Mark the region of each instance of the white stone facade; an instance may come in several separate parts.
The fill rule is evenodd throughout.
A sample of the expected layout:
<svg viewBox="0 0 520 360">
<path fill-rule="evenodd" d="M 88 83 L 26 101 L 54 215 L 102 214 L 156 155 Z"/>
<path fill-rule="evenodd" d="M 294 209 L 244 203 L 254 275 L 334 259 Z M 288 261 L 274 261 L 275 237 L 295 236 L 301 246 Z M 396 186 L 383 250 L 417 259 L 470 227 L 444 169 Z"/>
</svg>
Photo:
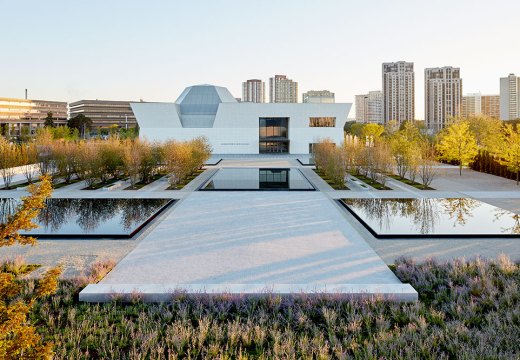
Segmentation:
<svg viewBox="0 0 520 360">
<path fill-rule="evenodd" d="M 140 136 L 151 141 L 162 141 L 170 139 L 187 140 L 200 136 L 208 137 L 215 154 L 258 154 L 260 146 L 260 118 L 288 118 L 287 138 L 289 154 L 309 154 L 310 145 L 324 138 L 330 138 L 339 145 L 343 140 L 343 128 L 352 104 L 282 104 L 238 103 L 225 88 L 206 85 L 188 87 L 175 103 L 132 103 L 131 105 L 140 127 Z M 315 122 L 316 118 L 328 120 L 327 127 L 312 127 L 312 118 Z"/>
</svg>

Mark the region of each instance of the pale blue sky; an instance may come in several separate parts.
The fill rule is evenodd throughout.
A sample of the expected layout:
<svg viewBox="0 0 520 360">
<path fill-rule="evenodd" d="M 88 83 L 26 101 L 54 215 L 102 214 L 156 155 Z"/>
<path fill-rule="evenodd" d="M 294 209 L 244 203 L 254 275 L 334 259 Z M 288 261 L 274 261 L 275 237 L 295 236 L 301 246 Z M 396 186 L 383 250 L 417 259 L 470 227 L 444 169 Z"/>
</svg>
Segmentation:
<svg viewBox="0 0 520 360">
<path fill-rule="evenodd" d="M 520 76 L 520 1 L 442 0 L 435 1 L 391 0 L 354 1 L 350 0 L 273 0 L 251 1 L 244 0 L 138 1 L 91 0 L 87 1 L 16 1 L 0 0 L 0 97 L 23 97 L 25 88 L 29 89 L 29 98 L 71 101 L 87 98 L 122 100 L 173 101 L 185 87 L 194 84 L 207 83 L 228 87 L 235 97 L 241 97 L 241 82 L 250 78 L 260 78 L 267 82 L 273 74 L 285 74 L 299 82 L 300 100 L 302 92 L 312 89 L 328 89 L 336 93 L 336 102 L 354 102 L 354 95 L 381 88 L 381 62 L 403 60 L 415 62 L 416 75 L 416 117 L 423 118 L 423 68 L 448 65 L 461 67 L 465 92 L 499 93 L 499 77 L 515 72 Z"/>
</svg>

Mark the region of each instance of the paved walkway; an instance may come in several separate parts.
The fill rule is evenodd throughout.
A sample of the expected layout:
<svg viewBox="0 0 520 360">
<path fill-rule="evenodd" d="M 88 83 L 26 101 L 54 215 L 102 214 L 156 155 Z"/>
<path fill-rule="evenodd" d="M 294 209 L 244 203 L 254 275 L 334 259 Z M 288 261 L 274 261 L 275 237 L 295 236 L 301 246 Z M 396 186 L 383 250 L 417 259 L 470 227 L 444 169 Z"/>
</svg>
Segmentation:
<svg viewBox="0 0 520 360">
<path fill-rule="evenodd" d="M 214 167 L 208 167 L 209 171 L 203 174 L 182 191 L 166 191 L 167 179 L 162 179 L 137 191 L 116 190 L 112 191 L 83 191 L 84 183 L 78 183 L 55 190 L 53 197 L 97 197 L 101 198 L 122 197 L 148 197 L 186 199 L 217 169 L 221 167 L 260 166 L 299 167 L 321 192 L 331 200 L 347 197 L 471 197 L 520 214 L 520 189 L 514 181 L 465 169 L 461 178 L 458 174 L 458 168 L 447 165 L 438 166 L 439 174 L 432 185 L 437 191 L 421 191 L 392 180 L 388 183 L 394 190 L 380 191 L 349 183 L 350 191 L 335 191 L 315 174 L 310 166 L 301 166 L 297 159 L 302 156 L 289 156 L 271 155 L 269 156 L 229 156 Z M 387 264 L 393 263 L 396 258 L 403 255 L 413 257 L 420 261 L 432 256 L 445 260 L 460 257 L 472 258 L 478 255 L 486 257 L 495 257 L 503 252 L 514 260 L 520 260 L 520 242 L 513 239 L 491 240 L 493 239 L 444 240 L 426 239 L 422 240 L 398 239 L 377 240 L 345 211 L 340 211 L 345 220 L 375 251 Z M 43 264 L 43 270 L 58 263 L 65 264 L 65 276 L 74 276 L 81 272 L 94 261 L 109 257 L 119 261 L 136 247 L 140 239 L 131 241 L 101 240 L 58 241 L 41 240 L 38 247 L 18 247 L 0 248 L 0 261 L 18 255 L 26 256 L 27 262 Z M 0 197 L 18 197 L 26 195 L 26 191 L 0 191 Z"/>
<path fill-rule="evenodd" d="M 147 300 L 157 300 L 158 293 L 163 292 L 163 298 L 176 289 L 198 292 L 260 293 L 267 290 L 285 293 L 316 292 L 352 293 L 357 295 L 375 293 L 391 296 L 403 300 L 416 298 L 416 292 L 408 285 L 402 284 L 373 250 L 344 218 L 339 207 L 321 192 L 195 192 L 186 198 L 131 252 L 97 285 L 91 285 L 80 295 L 80 299 L 90 301 L 104 300 L 114 293 L 125 294 L 153 292 L 153 297 Z"/>
</svg>

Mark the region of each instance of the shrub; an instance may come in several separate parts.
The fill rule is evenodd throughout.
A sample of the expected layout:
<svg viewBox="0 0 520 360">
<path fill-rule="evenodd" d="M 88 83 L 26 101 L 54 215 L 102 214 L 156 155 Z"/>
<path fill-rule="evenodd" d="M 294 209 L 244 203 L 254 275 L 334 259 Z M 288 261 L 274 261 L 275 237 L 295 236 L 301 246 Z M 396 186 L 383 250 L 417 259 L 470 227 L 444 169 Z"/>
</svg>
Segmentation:
<svg viewBox="0 0 520 360">
<path fill-rule="evenodd" d="M 266 358 L 313 358 L 430 359 L 465 358 L 476 359 L 487 358 L 514 359 L 520 356 L 518 341 L 520 334 L 520 297 L 519 293 L 520 267 L 505 257 L 492 261 L 477 260 L 469 261 L 459 260 L 443 263 L 431 260 L 421 263 L 402 258 L 396 262 L 395 272 L 402 281 L 409 282 L 419 293 L 420 301 L 416 303 L 398 303 L 377 299 L 353 300 L 333 295 L 303 295 L 290 297 L 268 294 L 258 297 L 224 294 L 220 296 L 173 294 L 171 302 L 164 304 L 144 304 L 136 299 L 134 303 L 76 304 L 74 299 L 79 289 L 71 282 L 62 282 L 58 293 L 48 300 L 40 300 L 33 313 L 44 333 L 57 344 L 55 359 L 82 358 Z"/>
</svg>

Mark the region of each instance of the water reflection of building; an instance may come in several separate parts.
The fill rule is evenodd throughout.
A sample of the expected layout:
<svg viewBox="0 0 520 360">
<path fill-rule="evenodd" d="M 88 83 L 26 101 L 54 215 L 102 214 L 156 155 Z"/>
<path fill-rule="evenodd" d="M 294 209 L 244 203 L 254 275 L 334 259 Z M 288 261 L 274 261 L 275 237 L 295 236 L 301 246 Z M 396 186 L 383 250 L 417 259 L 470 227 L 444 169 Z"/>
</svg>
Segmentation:
<svg viewBox="0 0 520 360">
<path fill-rule="evenodd" d="M 35 134 L 37 127 L 42 127 L 49 112 L 51 112 L 55 125 L 65 125 L 67 121 L 67 102 L 43 100 L 32 100 L 13 98 L 0 98 L 0 133 L 4 133 L 11 136 L 18 136 L 23 133 L 22 128 L 27 128 L 27 134 Z"/>
</svg>

